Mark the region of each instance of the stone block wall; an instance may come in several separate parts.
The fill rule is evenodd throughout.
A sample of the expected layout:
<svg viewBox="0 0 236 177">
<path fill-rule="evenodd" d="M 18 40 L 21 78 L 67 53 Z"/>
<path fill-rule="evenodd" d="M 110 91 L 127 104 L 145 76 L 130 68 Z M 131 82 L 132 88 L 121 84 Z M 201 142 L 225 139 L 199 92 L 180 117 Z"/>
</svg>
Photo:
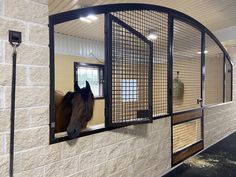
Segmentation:
<svg viewBox="0 0 236 177">
<path fill-rule="evenodd" d="M 156 120 L 151 124 L 136 125 L 95 134 L 70 141 L 49 145 L 49 59 L 48 36 L 48 4 L 47 0 L 0 0 L 0 177 L 8 177 L 9 159 L 9 143 L 11 76 L 11 54 L 12 50 L 8 42 L 8 29 L 22 31 L 23 40 L 21 45 L 18 50 L 17 73 L 16 106 L 15 156 L 14 176 L 17 177 L 118 177 L 154 177 L 162 174 L 171 169 L 171 132 L 170 117 Z M 234 130 L 235 117 L 231 107 L 224 110 L 228 112 L 227 123 L 223 118 L 222 107 L 216 107 L 217 111 L 210 109 L 206 111 L 206 120 L 205 133 L 207 145 L 212 143 L 222 136 Z M 224 123 L 225 126 L 221 125 L 221 129 L 215 127 L 216 121 L 220 124 Z M 230 106 L 235 107 L 235 103 Z"/>
<path fill-rule="evenodd" d="M 235 102 L 236 94 L 236 74 L 235 69 L 234 67 L 233 78 L 234 82 L 233 83 L 233 100 L 235 100 L 231 103 L 220 106 L 217 106 L 210 108 L 205 109 L 204 114 L 205 112 L 204 123 L 204 129 L 205 147 L 207 147 L 213 144 L 223 138 L 227 135 L 235 131 L 236 129 L 236 100 Z M 236 47 L 226 47 L 231 58 L 234 64 L 236 61 Z"/>
<path fill-rule="evenodd" d="M 100 133 L 70 141 L 49 145 L 49 74 L 48 21 L 48 5 L 46 0 L 0 0 L 0 97 L 0 177 L 7 177 L 9 165 L 10 111 L 11 81 L 11 66 L 12 61 L 11 57 L 12 49 L 8 42 L 8 29 L 22 31 L 23 42 L 18 50 L 17 71 L 16 108 L 15 154 L 14 171 L 15 177 L 62 177 L 66 176 L 75 177 L 103 177 L 128 176 L 137 177 L 142 176 L 149 177 L 161 174 L 170 169 L 171 159 L 170 118 L 157 120 L 152 124 L 138 125 Z"/>
</svg>

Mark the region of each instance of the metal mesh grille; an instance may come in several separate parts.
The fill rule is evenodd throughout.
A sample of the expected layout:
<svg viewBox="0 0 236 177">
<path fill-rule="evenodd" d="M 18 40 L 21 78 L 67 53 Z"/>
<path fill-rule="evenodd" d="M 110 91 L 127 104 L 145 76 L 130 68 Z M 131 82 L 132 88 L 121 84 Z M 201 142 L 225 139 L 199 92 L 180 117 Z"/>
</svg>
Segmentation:
<svg viewBox="0 0 236 177">
<path fill-rule="evenodd" d="M 225 102 L 233 101 L 232 100 L 232 86 L 231 88 L 232 80 L 232 67 L 228 59 L 226 57 L 225 60 L 225 68 L 226 66 L 225 73 L 226 71 L 225 76 Z"/>
<path fill-rule="evenodd" d="M 167 30 L 168 22 L 168 15 L 164 13 L 161 13 L 153 11 L 144 10 L 140 11 L 126 11 L 113 13 L 113 15 L 117 17 L 143 35 L 147 37 L 151 33 L 157 34 L 157 39 L 152 40 L 153 44 L 153 117 L 155 117 L 167 114 L 167 50 L 168 28 Z"/>
<path fill-rule="evenodd" d="M 205 104 L 208 105 L 216 104 L 224 102 L 223 101 L 223 91 L 224 83 L 223 79 L 224 71 L 224 58 L 222 50 L 220 48 L 210 36 L 206 35 L 205 38 Z"/>
<path fill-rule="evenodd" d="M 125 123 L 129 122 L 149 120 L 149 95 L 148 91 L 149 77 L 149 71 L 150 64 L 149 60 L 150 54 L 150 46 L 141 39 L 116 22 L 112 20 L 112 123 Z"/>
<path fill-rule="evenodd" d="M 173 126 L 173 151 L 174 153 L 191 145 L 201 140 L 201 119 L 197 119 L 195 120 L 183 123 Z"/>
<path fill-rule="evenodd" d="M 189 25 L 183 22 L 178 20 L 174 20 L 174 27 L 173 50 L 173 112 L 176 112 L 198 108 L 201 107 L 197 103 L 197 99 L 201 97 L 201 52 L 200 54 L 201 48 L 201 35 L 200 31 Z"/>
</svg>

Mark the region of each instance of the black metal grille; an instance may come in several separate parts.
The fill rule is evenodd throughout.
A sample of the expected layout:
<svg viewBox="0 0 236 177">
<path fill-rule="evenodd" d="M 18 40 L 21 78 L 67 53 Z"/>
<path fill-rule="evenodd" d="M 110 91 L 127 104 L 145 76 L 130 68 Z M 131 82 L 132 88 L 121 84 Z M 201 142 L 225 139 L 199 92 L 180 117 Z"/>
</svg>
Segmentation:
<svg viewBox="0 0 236 177">
<path fill-rule="evenodd" d="M 147 37 L 151 33 L 157 34 L 157 39 L 151 40 L 153 43 L 153 92 L 152 96 L 153 102 L 153 117 L 159 117 L 157 116 L 167 115 L 167 80 L 168 82 L 167 75 L 167 50 L 168 30 L 167 25 L 168 27 L 168 16 L 167 14 L 154 11 L 144 10 L 137 11 L 126 11 L 113 13 L 113 15 L 120 19 L 137 31 L 143 35 Z"/>
<path fill-rule="evenodd" d="M 197 103 L 197 99 L 201 99 L 201 32 L 197 29 L 179 20 L 174 20 L 174 27 L 173 50 L 173 112 L 177 112 L 199 108 L 200 104 Z"/>
<path fill-rule="evenodd" d="M 147 122 L 151 121 L 152 117 L 151 113 L 150 90 L 150 85 L 152 81 L 152 73 L 149 71 L 152 67 L 152 43 L 146 39 L 146 37 L 139 33 L 117 18 L 111 15 L 110 15 L 112 26 L 112 56 L 111 60 L 112 75 L 112 89 L 111 93 L 112 99 L 111 105 L 112 111 L 112 117 L 111 124 L 118 124 L 137 123 L 147 121 Z"/>
<path fill-rule="evenodd" d="M 208 105 L 223 103 L 224 98 L 224 57 L 223 52 L 214 40 L 208 35 L 206 35 L 205 38 L 205 104 Z"/>
</svg>

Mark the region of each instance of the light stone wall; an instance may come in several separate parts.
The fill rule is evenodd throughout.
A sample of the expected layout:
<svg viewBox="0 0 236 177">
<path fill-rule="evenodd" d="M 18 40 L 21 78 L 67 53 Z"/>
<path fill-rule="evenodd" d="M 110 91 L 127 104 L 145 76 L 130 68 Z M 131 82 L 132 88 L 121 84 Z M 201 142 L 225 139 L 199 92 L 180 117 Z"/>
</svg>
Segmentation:
<svg viewBox="0 0 236 177">
<path fill-rule="evenodd" d="M 235 131 L 236 129 L 236 103 L 235 99 L 236 95 L 236 74 L 235 69 L 234 67 L 233 80 L 234 78 L 233 87 L 233 102 L 222 106 L 217 106 L 210 108 L 205 109 L 204 113 L 205 113 L 204 122 L 204 126 L 205 132 L 204 130 L 205 143 L 205 147 L 207 147 L 218 141 L 223 138 L 227 135 Z M 236 60 L 236 47 L 227 47 L 228 52 L 234 64 L 235 64 Z"/>
<path fill-rule="evenodd" d="M 11 48 L 8 42 L 8 29 L 21 31 L 23 36 L 23 43 L 18 50 L 17 80 L 16 99 L 16 120 L 15 143 L 15 164 L 14 169 L 15 177 L 61 177 L 65 176 L 78 177 L 154 177 L 164 173 L 171 168 L 171 134 L 170 117 L 156 120 L 151 124 L 136 125 L 95 134 L 70 141 L 49 145 L 49 64 L 48 31 L 47 27 L 48 21 L 48 9 L 47 0 L 0 0 L 0 177 L 7 177 L 9 164 L 9 135 L 10 113 L 11 69 Z M 223 135 L 227 132 L 232 130 L 235 124 L 232 111 L 227 109 L 229 113 L 228 122 L 223 120 L 223 118 L 219 118 L 219 123 L 224 123 L 223 129 L 228 126 L 230 130 L 213 129 L 206 134 L 209 144 L 213 143 L 219 137 L 213 138 L 208 138 L 220 131 L 219 135 Z M 212 116 L 212 121 L 218 118 L 220 114 L 216 114 Z M 208 115 L 209 124 L 212 124 Z M 213 109 L 222 110 L 220 107 Z"/>
<path fill-rule="evenodd" d="M 98 177 L 133 176 L 137 177 L 142 176 L 149 177 L 164 173 L 170 168 L 171 160 L 171 139 L 170 118 L 157 120 L 152 124 L 138 125 L 104 132 L 66 142 L 49 145 L 49 53 L 48 42 L 48 7 L 47 0 L 0 0 L 0 108 L 0 177 L 7 177 L 9 165 L 9 141 L 10 135 L 9 131 L 10 121 L 11 72 L 12 62 L 11 56 L 12 50 L 8 42 L 8 29 L 22 31 L 23 42 L 18 50 L 17 71 L 16 108 L 15 152 L 15 164 L 14 169 L 15 177 L 62 177 L 66 176 L 75 177 Z"/>
</svg>

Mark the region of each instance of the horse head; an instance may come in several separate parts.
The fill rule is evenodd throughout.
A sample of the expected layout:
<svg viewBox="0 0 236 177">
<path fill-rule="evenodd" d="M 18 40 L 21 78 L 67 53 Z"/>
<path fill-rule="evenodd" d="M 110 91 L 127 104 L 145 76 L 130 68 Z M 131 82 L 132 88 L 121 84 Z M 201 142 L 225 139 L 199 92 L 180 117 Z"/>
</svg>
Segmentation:
<svg viewBox="0 0 236 177">
<path fill-rule="evenodd" d="M 88 121 L 92 120 L 94 105 L 94 96 L 90 87 L 90 85 L 86 80 L 86 87 L 82 88 L 82 89 L 79 87 L 77 82 L 75 82 L 74 87 L 75 92 L 68 92 L 65 96 L 63 100 L 64 104 L 70 104 L 71 108 L 71 111 L 69 123 L 67 127 L 67 133 L 69 138 L 75 138 L 79 136 L 81 129 L 86 127 Z"/>
</svg>

